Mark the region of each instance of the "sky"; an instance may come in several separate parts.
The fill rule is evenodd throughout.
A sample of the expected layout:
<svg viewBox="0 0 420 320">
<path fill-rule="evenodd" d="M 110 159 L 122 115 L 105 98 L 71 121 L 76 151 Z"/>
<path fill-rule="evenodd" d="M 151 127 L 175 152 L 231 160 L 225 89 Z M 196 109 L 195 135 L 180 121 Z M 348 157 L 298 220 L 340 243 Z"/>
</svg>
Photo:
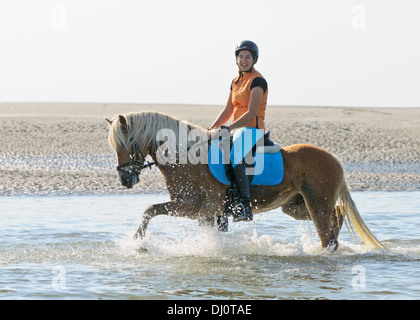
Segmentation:
<svg viewBox="0 0 420 320">
<path fill-rule="evenodd" d="M 228 98 L 231 81 L 238 74 L 233 51 L 240 40 L 251 40 L 257 43 L 261 54 L 255 68 L 266 78 L 269 88 L 268 105 L 420 107 L 420 0 L 287 0 L 241 0 L 24 0 L 0 0 L 0 102 L 77 102 L 197 104 L 224 105 Z"/>
</svg>

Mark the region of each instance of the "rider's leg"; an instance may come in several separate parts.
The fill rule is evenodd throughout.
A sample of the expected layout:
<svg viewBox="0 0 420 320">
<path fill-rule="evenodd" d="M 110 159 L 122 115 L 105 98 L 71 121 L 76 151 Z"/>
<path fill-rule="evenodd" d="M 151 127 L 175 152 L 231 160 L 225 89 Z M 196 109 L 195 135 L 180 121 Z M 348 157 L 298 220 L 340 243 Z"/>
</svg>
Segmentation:
<svg viewBox="0 0 420 320">
<path fill-rule="evenodd" d="M 233 171 L 235 178 L 236 183 L 239 189 L 241 196 L 241 202 L 243 206 L 242 214 L 238 216 L 234 216 L 234 222 L 248 220 L 253 220 L 253 216 L 250 204 L 250 184 L 247 174 L 246 176 L 245 166 L 242 162 L 233 167 Z"/>
</svg>

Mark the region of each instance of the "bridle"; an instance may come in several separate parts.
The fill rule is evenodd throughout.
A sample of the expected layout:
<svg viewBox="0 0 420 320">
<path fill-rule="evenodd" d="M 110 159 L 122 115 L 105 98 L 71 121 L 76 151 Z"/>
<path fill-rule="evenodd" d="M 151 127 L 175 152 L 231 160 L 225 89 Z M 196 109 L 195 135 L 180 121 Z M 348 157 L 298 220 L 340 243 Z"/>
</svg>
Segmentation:
<svg viewBox="0 0 420 320">
<path fill-rule="evenodd" d="M 132 161 L 119 165 L 116 168 L 118 172 L 123 173 L 130 174 L 134 173 L 139 174 L 141 170 L 148 167 L 151 169 L 152 166 L 157 165 L 155 161 L 145 161 L 145 157 L 140 148 L 137 142 L 131 142 L 131 153 L 130 157 Z M 208 143 L 213 140 L 210 137 L 210 139 L 194 145 L 186 149 L 187 153 L 192 147 L 196 147 L 205 143 Z"/>
<path fill-rule="evenodd" d="M 154 165 L 156 165 L 156 162 L 152 161 L 145 161 L 145 157 L 139 147 L 137 142 L 131 144 L 131 153 L 130 157 L 132 161 L 119 165 L 116 168 L 118 172 L 123 173 L 127 173 L 129 174 L 134 173 L 139 174 L 142 169 L 149 167 L 151 168 Z"/>
</svg>

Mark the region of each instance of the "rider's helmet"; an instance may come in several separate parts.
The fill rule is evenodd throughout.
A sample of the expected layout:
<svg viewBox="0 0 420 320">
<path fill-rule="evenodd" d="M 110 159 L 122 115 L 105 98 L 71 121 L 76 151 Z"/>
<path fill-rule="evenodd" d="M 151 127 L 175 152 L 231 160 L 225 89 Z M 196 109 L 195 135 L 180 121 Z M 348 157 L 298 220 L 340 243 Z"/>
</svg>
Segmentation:
<svg viewBox="0 0 420 320">
<path fill-rule="evenodd" d="M 240 51 L 243 50 L 248 50 L 250 51 L 252 55 L 254 60 L 254 65 L 257 61 L 259 56 L 259 51 L 258 47 L 253 41 L 247 40 L 243 40 L 237 44 L 235 51 L 235 55 L 236 57 L 238 56 Z"/>
</svg>

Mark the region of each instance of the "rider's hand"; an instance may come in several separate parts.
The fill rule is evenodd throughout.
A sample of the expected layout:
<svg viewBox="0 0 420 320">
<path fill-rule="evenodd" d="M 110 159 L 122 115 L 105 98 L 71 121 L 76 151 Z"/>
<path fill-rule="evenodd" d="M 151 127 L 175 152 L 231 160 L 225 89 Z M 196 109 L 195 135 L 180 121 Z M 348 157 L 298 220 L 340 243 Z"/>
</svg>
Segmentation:
<svg viewBox="0 0 420 320">
<path fill-rule="evenodd" d="M 223 137 L 227 138 L 231 136 L 231 134 L 228 126 L 223 125 L 216 129 L 211 130 L 211 133 L 214 138 L 219 137 Z"/>
<path fill-rule="evenodd" d="M 219 131 L 226 130 L 230 133 L 230 130 L 228 126 L 223 125 L 221 126 L 220 127 Z"/>
</svg>

